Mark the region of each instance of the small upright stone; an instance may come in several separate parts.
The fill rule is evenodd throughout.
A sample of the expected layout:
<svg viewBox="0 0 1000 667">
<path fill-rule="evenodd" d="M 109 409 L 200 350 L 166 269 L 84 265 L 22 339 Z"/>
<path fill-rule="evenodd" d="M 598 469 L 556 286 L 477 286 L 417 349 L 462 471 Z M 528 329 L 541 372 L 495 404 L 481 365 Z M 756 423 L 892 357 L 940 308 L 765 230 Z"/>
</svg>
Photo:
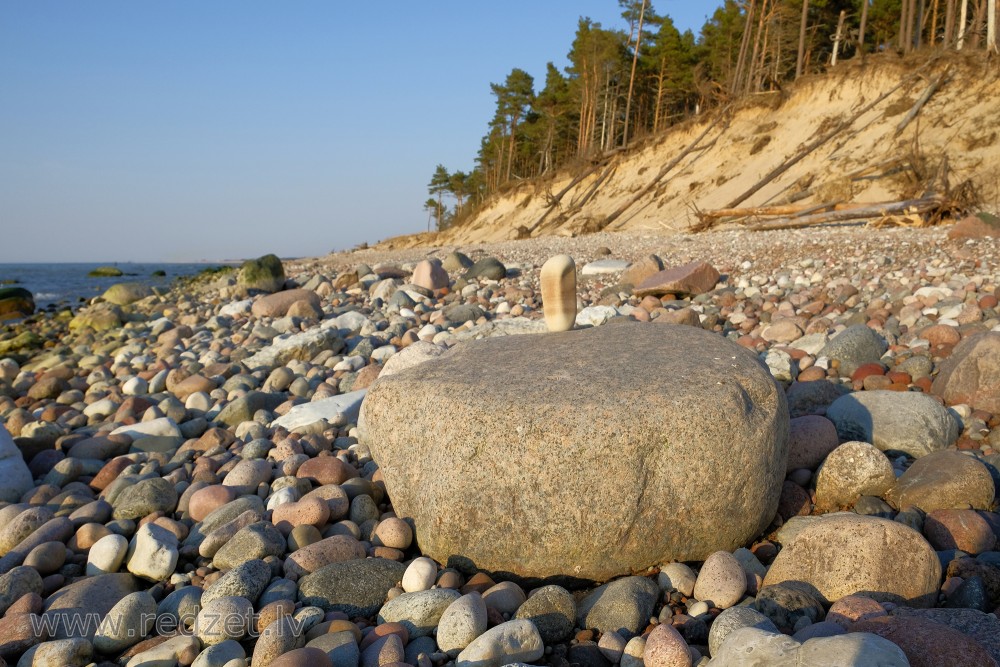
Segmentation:
<svg viewBox="0 0 1000 667">
<path fill-rule="evenodd" d="M 550 258 L 542 267 L 540 275 L 544 315 L 548 330 L 554 332 L 567 331 L 573 327 L 576 317 L 576 269 L 573 257 L 563 254 Z"/>
<path fill-rule="evenodd" d="M 438 260 L 423 260 L 415 266 L 410 282 L 418 286 L 432 291 L 448 287 L 449 283 L 449 278 L 447 273 Z"/>
</svg>

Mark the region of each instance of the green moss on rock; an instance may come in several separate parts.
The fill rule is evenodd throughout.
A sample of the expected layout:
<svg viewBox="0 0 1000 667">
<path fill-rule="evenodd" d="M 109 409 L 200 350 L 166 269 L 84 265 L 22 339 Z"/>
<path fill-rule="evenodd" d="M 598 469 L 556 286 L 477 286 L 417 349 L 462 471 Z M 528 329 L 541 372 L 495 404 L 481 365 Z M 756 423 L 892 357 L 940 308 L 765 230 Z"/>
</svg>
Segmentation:
<svg viewBox="0 0 1000 667">
<path fill-rule="evenodd" d="M 280 259 L 275 254 L 269 254 L 259 258 L 247 261 L 240 267 L 239 280 L 239 285 L 249 291 L 258 291 L 271 293 L 279 291 L 283 288 L 285 281 L 285 272 Z"/>
<path fill-rule="evenodd" d="M 112 266 L 101 266 L 89 271 L 88 276 L 93 277 L 118 277 L 123 275 L 122 271 L 116 267 Z"/>
</svg>

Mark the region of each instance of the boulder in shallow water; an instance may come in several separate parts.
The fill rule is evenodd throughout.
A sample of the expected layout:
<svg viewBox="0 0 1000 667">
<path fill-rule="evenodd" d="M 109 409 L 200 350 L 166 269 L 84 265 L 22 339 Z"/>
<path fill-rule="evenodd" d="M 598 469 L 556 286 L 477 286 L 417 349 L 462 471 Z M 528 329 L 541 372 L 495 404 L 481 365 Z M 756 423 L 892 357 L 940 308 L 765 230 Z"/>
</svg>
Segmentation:
<svg viewBox="0 0 1000 667">
<path fill-rule="evenodd" d="M 581 331 L 487 339 L 465 343 L 446 355 L 374 382 L 361 408 L 362 431 L 380 466 L 397 515 L 414 518 L 421 551 L 437 560 L 526 577 L 566 576 L 602 580 L 668 561 L 702 560 L 714 551 L 734 549 L 760 533 L 774 516 L 783 479 L 789 427 L 785 396 L 753 354 L 715 334 L 693 328 L 624 324 Z M 617 359 L 613 365 L 598 361 L 611 352 Z M 525 549 L 530 544 L 546 544 L 546 549 Z"/>
<path fill-rule="evenodd" d="M 6 288 L 0 288 L 0 320 L 19 317 L 25 317 L 34 313 L 35 305 L 31 292 L 23 288 L 17 287 L 10 287 Z"/>
</svg>

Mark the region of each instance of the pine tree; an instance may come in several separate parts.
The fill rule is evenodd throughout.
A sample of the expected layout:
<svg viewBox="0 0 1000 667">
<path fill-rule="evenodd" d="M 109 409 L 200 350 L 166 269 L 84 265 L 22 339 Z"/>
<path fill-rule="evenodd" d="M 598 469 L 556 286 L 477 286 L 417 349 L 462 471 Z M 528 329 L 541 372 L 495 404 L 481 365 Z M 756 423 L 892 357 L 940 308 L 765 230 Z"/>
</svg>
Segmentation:
<svg viewBox="0 0 1000 667">
<path fill-rule="evenodd" d="M 575 118 L 576 105 L 573 100 L 567 78 L 551 63 L 547 63 L 545 86 L 535 99 L 534 109 L 539 118 L 536 124 L 539 129 L 537 140 L 538 174 L 544 174 L 550 171 L 557 165 L 565 161 L 573 152 L 570 147 L 572 128 Z"/>
<path fill-rule="evenodd" d="M 644 68 L 650 72 L 653 94 L 651 115 L 652 119 L 652 131 L 657 132 L 667 126 L 670 117 L 684 113 L 692 99 L 694 91 L 693 79 L 695 60 L 693 35 L 688 31 L 682 36 L 668 15 L 660 19 L 653 43 L 644 58 Z"/>
<path fill-rule="evenodd" d="M 620 100 L 623 80 L 626 76 L 625 68 L 628 61 L 625 46 L 626 36 L 620 32 L 606 30 L 589 19 L 581 17 L 569 57 L 571 64 L 568 71 L 572 78 L 572 88 L 578 100 L 580 124 L 578 133 L 577 150 L 578 155 L 587 155 L 596 147 L 602 151 L 614 144 L 617 137 L 617 110 Z"/>
<path fill-rule="evenodd" d="M 496 99 L 497 107 L 492 126 L 491 134 L 497 141 L 497 171 L 502 173 L 503 183 L 511 179 L 518 139 L 518 128 L 520 123 L 527 115 L 534 98 L 533 77 L 522 69 L 516 68 L 510 72 L 503 84 L 491 84 L 491 90 Z"/>
<path fill-rule="evenodd" d="M 437 225 L 439 229 L 442 227 L 443 216 L 446 209 L 443 203 L 443 196 L 448 190 L 451 178 L 446 168 L 442 165 L 438 164 L 428 186 L 428 191 L 433 197 L 436 196 L 436 205 L 435 213 L 437 220 Z"/>
</svg>

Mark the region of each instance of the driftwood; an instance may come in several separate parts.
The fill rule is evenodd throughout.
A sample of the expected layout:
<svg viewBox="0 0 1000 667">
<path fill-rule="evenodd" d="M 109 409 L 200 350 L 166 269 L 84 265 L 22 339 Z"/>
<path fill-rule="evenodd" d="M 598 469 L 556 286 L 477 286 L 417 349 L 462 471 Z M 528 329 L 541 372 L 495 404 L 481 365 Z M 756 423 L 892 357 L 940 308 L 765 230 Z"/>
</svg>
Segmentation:
<svg viewBox="0 0 1000 667">
<path fill-rule="evenodd" d="M 701 212 L 697 215 L 703 220 L 717 219 L 729 217 L 738 218 L 769 216 L 790 216 L 799 215 L 807 211 L 813 211 L 823 208 L 832 208 L 836 203 L 824 203 L 822 204 L 808 204 L 762 207 L 735 208 L 721 209 Z"/>
<path fill-rule="evenodd" d="M 596 171 L 602 164 L 595 164 L 572 179 L 570 183 L 557 193 L 546 197 L 546 202 L 549 207 L 553 207 L 559 204 L 564 196 L 581 181 Z"/>
<path fill-rule="evenodd" d="M 692 152 L 696 150 L 701 141 L 712 131 L 722 118 L 727 117 L 728 107 L 721 111 L 709 125 L 680 153 L 667 163 L 663 165 L 652 180 L 644 186 L 628 200 L 605 218 L 603 222 L 603 227 L 607 227 L 637 202 L 658 186 L 664 177 Z"/>
<path fill-rule="evenodd" d="M 617 161 L 612 161 L 601 174 L 588 188 L 580 198 L 571 202 L 570 209 L 571 212 L 579 211 L 598 191 L 600 187 L 614 172 L 617 168 Z"/>
<path fill-rule="evenodd" d="M 910 214 L 925 215 L 938 211 L 945 203 L 944 198 L 936 194 L 923 198 L 900 201 L 837 207 L 833 210 L 794 217 L 786 217 L 746 227 L 754 231 L 793 229 L 835 222 L 845 222 L 870 218 L 882 218 L 892 215 Z"/>
<path fill-rule="evenodd" d="M 544 214 L 533 224 L 526 228 L 529 234 L 543 224 L 550 214 L 560 203 L 563 197 L 583 180 L 605 165 L 605 159 L 593 162 L 590 168 L 589 168 L 572 179 L 570 183 L 557 193 L 546 197 L 546 202 L 547 208 Z"/>
<path fill-rule="evenodd" d="M 827 143 L 843 131 L 852 126 L 860 118 L 881 103 L 911 80 L 916 74 L 906 78 L 852 115 L 849 119 L 840 121 L 830 130 L 805 146 L 792 156 L 769 172 L 749 189 L 743 193 L 730 203 L 726 208 L 736 208 L 750 197 L 817 149 Z"/>
<path fill-rule="evenodd" d="M 916 117 L 922 108 L 926 103 L 941 86 L 949 81 L 952 75 L 952 69 L 949 68 L 928 85 L 928 86 L 914 104 L 907 114 L 896 127 L 895 135 L 898 136 Z"/>
</svg>

